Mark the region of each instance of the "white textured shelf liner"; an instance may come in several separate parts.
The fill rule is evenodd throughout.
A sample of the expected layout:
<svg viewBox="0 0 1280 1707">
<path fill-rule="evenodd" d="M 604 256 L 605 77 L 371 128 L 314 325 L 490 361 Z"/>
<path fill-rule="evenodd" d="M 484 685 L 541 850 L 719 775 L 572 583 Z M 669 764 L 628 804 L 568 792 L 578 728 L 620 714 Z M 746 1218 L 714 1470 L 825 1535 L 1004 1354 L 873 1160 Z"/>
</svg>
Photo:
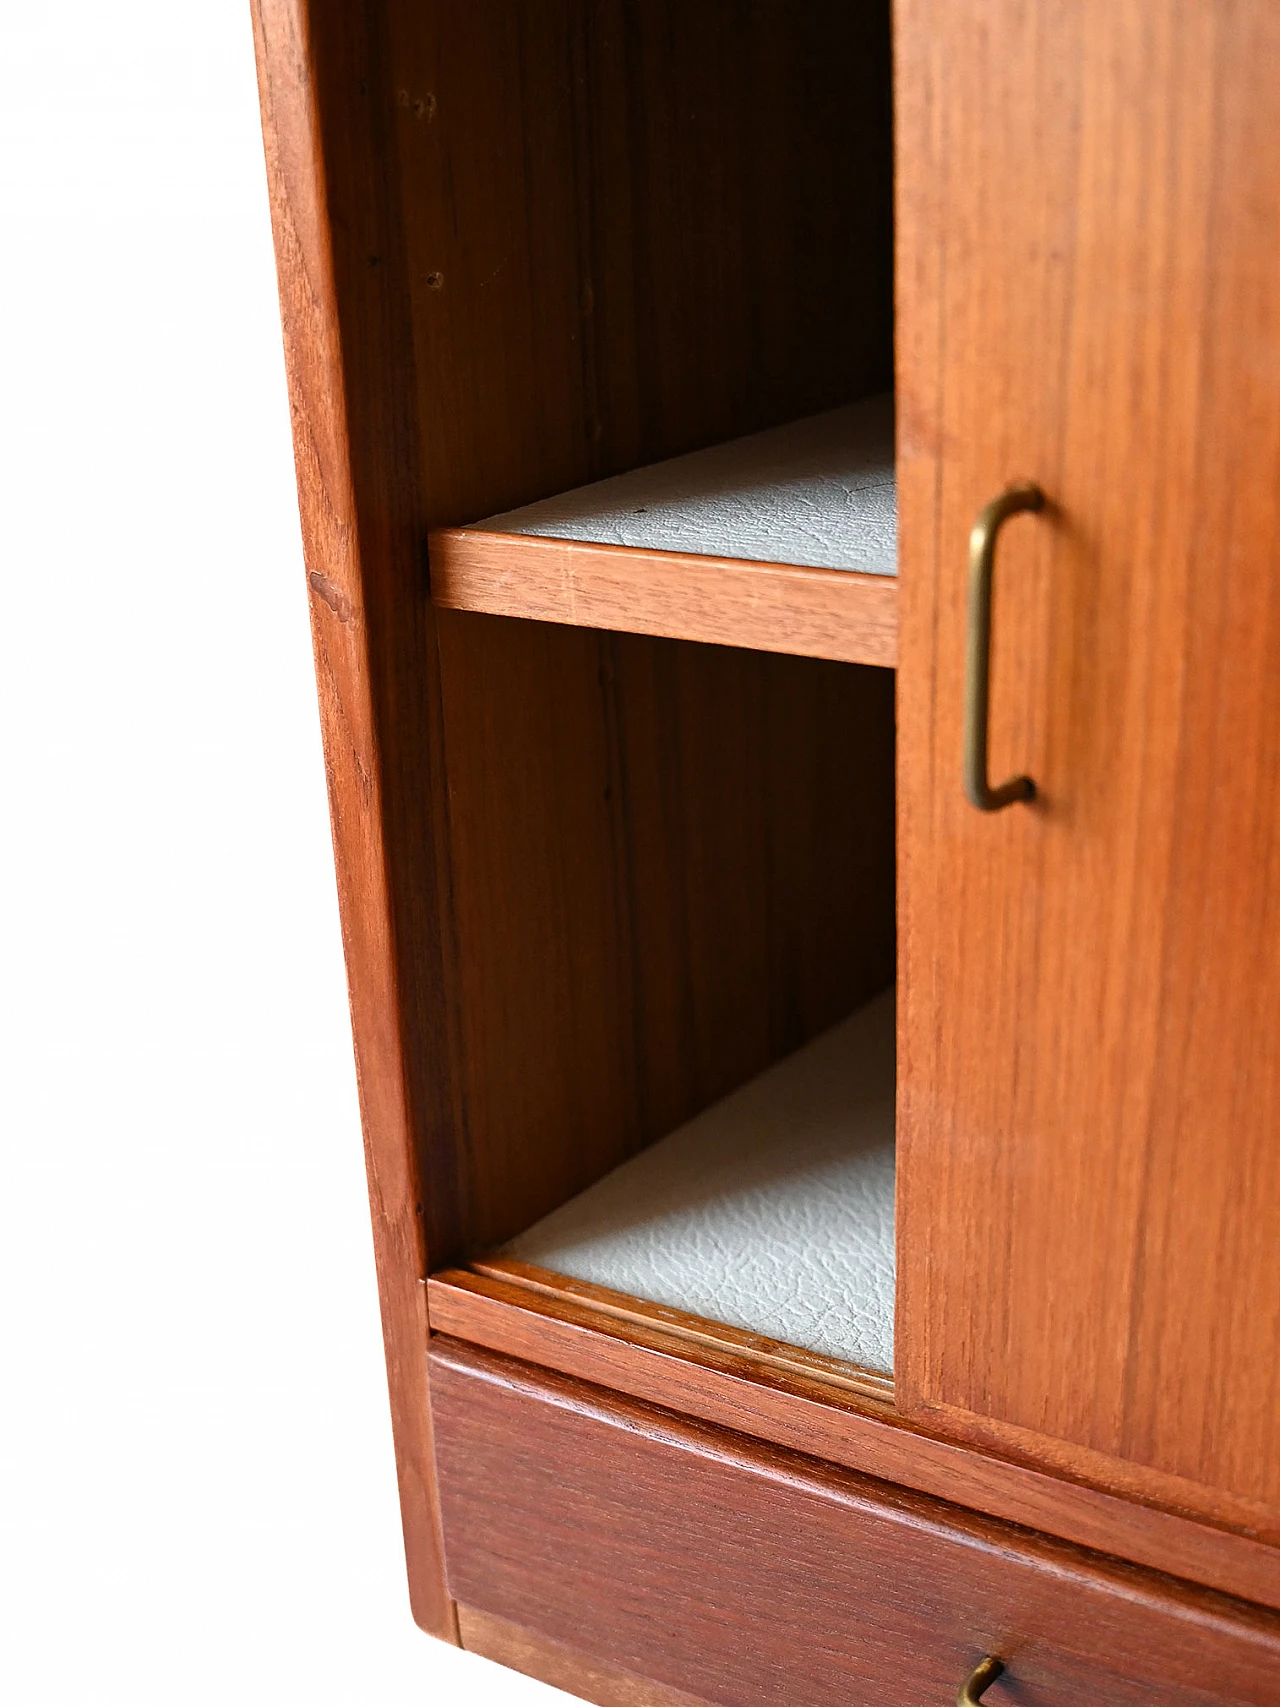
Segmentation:
<svg viewBox="0 0 1280 1707">
<path fill-rule="evenodd" d="M 885 395 L 608 479 L 475 523 L 478 529 L 739 559 L 894 575 L 898 564 L 892 393 Z"/>
<path fill-rule="evenodd" d="M 503 1254 L 551 1271 L 888 1374 L 892 1372 L 894 1297 L 894 1002 L 892 989 L 662 1140 L 630 1160 L 509 1243 Z"/>
</svg>

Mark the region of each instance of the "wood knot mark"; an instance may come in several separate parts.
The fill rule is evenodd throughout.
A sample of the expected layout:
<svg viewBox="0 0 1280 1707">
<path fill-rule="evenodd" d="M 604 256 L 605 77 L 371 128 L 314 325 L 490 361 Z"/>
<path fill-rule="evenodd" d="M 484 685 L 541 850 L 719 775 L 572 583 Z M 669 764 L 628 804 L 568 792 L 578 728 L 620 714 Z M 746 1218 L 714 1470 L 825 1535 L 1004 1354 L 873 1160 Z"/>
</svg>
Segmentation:
<svg viewBox="0 0 1280 1707">
<path fill-rule="evenodd" d="M 437 109 L 437 100 L 435 95 L 429 92 L 424 95 L 412 96 L 408 90 L 402 88 L 397 91 L 397 101 L 400 107 L 411 110 L 417 119 L 428 121 L 434 119 Z"/>
<path fill-rule="evenodd" d="M 312 590 L 333 612 L 341 623 L 349 622 L 353 613 L 353 606 L 347 595 L 321 572 L 313 570 L 308 573 L 308 581 Z"/>
</svg>

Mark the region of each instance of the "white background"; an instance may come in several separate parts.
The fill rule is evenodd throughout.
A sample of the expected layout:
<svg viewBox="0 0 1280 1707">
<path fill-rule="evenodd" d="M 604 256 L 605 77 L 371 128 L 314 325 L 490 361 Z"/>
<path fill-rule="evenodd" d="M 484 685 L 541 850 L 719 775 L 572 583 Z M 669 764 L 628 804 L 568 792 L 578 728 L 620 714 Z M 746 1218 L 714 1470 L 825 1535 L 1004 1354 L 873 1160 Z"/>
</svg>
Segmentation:
<svg viewBox="0 0 1280 1707">
<path fill-rule="evenodd" d="M 0 1407 L 0 1699 L 10 1707 L 453 1703 L 549 1707 L 568 1698 L 422 1637 L 408 1615 L 315 704 L 247 0 L 88 0 L 30 5 L 0 5 Z"/>
</svg>

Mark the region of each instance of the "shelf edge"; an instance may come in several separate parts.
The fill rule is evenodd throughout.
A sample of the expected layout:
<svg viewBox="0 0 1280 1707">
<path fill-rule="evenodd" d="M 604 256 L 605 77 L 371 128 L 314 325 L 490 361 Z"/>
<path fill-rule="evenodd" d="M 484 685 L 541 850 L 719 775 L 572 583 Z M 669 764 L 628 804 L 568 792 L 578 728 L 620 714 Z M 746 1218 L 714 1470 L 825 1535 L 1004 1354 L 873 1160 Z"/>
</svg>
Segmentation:
<svg viewBox="0 0 1280 1707">
<path fill-rule="evenodd" d="M 648 634 L 886 667 L 897 666 L 898 582 L 894 576 L 749 561 L 467 528 L 434 529 L 428 540 L 432 600 L 439 607 L 601 629 Z"/>
</svg>

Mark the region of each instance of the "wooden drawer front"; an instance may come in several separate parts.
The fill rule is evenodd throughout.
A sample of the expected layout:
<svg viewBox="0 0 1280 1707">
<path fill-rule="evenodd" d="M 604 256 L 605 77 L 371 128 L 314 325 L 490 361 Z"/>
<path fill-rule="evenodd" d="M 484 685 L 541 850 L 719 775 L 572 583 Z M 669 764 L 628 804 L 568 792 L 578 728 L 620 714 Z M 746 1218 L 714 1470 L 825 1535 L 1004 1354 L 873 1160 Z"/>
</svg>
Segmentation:
<svg viewBox="0 0 1280 1707">
<path fill-rule="evenodd" d="M 798 1707 L 882 1701 L 901 1707 L 951 1707 L 962 1679 L 984 1653 L 999 1654 L 1009 1671 L 985 1696 L 992 1707 L 1234 1702 L 1273 1707 L 1280 1701 L 1280 1620 L 1270 1613 L 789 1453 L 449 1340 L 436 1338 L 431 1355 L 432 1398 L 448 1582 L 455 1600 L 724 1707 L 780 1703 Z"/>
</svg>

